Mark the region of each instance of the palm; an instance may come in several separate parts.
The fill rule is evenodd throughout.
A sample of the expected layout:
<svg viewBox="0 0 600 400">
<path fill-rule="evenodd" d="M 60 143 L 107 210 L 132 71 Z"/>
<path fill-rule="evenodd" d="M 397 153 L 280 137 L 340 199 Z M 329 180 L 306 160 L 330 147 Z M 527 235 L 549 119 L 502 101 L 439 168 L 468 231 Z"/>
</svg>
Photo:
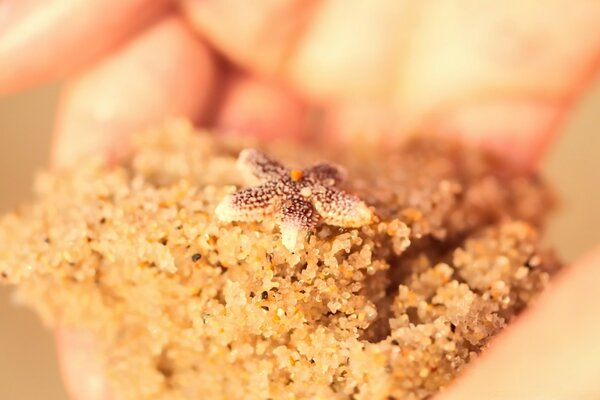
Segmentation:
<svg viewBox="0 0 600 400">
<path fill-rule="evenodd" d="M 11 91 L 52 78 L 68 78 L 58 117 L 53 162 L 59 165 L 71 164 L 83 154 L 102 150 L 112 158 L 126 153 L 128 134 L 171 116 L 185 116 L 202 125 L 272 137 L 283 134 L 298 136 L 309 131 L 344 136 L 364 131 L 382 134 L 388 138 L 421 131 L 461 135 L 495 149 L 520 166 L 534 166 L 549 139 L 600 63 L 600 3 L 584 0 L 512 1 L 420 1 L 302 0 L 249 2 L 242 0 L 197 1 L 147 0 L 23 0 L 5 8 L 12 18 L 3 20 L 0 6 L 0 91 Z M 95 368 L 72 368 L 90 348 L 84 341 L 62 335 L 61 346 L 68 381 L 79 398 L 98 398 L 98 381 L 84 388 Z M 466 379 L 457 398 L 487 398 L 482 392 L 494 368 L 509 370 L 511 351 L 508 358 L 492 354 L 473 379 Z M 538 328 L 560 317 L 542 312 L 523 322 Z M 581 286 L 572 279 L 562 283 L 563 297 L 577 293 Z M 547 371 L 532 359 L 532 365 L 516 372 Z M 525 335 L 512 335 L 515 349 L 527 342 Z M 581 331 L 599 334 L 598 329 L 583 325 Z M 497 384 L 510 386 L 509 375 Z M 539 308 L 546 311 L 551 301 Z M 569 320 L 575 327 L 581 320 Z"/>
</svg>

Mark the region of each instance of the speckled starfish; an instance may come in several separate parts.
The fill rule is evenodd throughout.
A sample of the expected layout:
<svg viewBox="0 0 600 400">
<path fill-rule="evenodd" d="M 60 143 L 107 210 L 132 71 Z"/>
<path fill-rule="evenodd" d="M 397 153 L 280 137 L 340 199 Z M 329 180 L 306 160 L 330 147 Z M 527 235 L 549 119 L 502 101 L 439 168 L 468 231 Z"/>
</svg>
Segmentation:
<svg viewBox="0 0 600 400">
<path fill-rule="evenodd" d="M 364 202 L 357 197 L 336 188 L 345 178 L 345 172 L 342 167 L 329 163 L 320 163 L 304 169 L 288 169 L 262 152 L 254 149 L 245 149 L 239 155 L 237 162 L 238 168 L 248 182 L 257 186 L 237 191 L 225 197 L 215 210 L 215 214 L 219 220 L 224 222 L 241 221 L 259 221 L 268 216 L 273 216 L 279 225 L 284 246 L 291 250 L 296 249 L 298 236 L 313 229 L 320 222 L 341 227 L 359 227 L 370 222 L 372 217 L 371 211 Z"/>
</svg>

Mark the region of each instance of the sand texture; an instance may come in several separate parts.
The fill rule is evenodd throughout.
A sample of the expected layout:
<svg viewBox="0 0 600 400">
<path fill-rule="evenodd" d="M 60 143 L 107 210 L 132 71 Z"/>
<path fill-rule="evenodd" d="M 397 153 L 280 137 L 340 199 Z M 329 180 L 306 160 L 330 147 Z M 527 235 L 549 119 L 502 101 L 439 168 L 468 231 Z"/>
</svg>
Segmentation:
<svg viewBox="0 0 600 400">
<path fill-rule="evenodd" d="M 118 166 L 104 166 L 99 160 L 86 160 L 70 171 L 42 174 L 37 182 L 37 200 L 4 217 L 0 223 L 0 282 L 16 285 L 18 298 L 35 309 L 49 325 L 90 330 L 97 338 L 115 399 L 427 399 L 449 383 L 546 285 L 559 266 L 552 255 L 539 247 L 539 233 L 552 200 L 542 180 L 535 176 L 517 176 L 501 171 L 499 163 L 476 151 L 431 139 L 412 140 L 401 148 L 378 151 L 358 146 L 335 153 L 273 143 L 262 150 L 293 168 L 301 168 L 323 159 L 343 164 L 349 176 L 340 188 L 362 200 L 373 214 L 371 222 L 357 228 L 342 228 L 322 223 L 299 236 L 296 249 L 283 244 L 280 225 L 269 212 L 258 222 L 221 222 L 214 215 L 215 208 L 226 196 L 250 185 L 235 164 L 239 151 L 253 144 L 238 140 L 217 140 L 214 135 L 194 131 L 186 122 L 174 121 L 137 138 L 132 157 Z"/>
</svg>

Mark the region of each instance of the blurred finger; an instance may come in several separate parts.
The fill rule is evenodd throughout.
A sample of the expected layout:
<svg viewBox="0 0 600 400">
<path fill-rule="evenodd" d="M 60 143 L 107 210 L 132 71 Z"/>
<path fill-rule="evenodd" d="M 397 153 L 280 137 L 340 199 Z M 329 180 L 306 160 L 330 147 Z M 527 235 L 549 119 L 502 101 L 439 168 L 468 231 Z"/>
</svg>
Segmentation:
<svg viewBox="0 0 600 400">
<path fill-rule="evenodd" d="M 557 104 L 536 99 L 513 98 L 505 101 L 487 101 L 483 99 L 478 102 L 470 102 L 445 108 L 438 114 L 432 115 L 416 129 L 414 133 L 460 138 L 469 144 L 484 148 L 500 156 L 507 161 L 511 168 L 528 171 L 535 168 L 568 114 L 570 104 Z M 356 103 L 330 108 L 323 118 L 323 131 L 329 136 L 335 136 L 337 141 L 352 141 L 358 134 L 362 138 L 386 138 L 386 144 L 403 141 L 403 136 L 396 133 L 410 131 L 404 114 L 397 112 L 388 104 L 369 104 L 364 102 Z"/>
<path fill-rule="evenodd" d="M 237 73 L 228 79 L 226 86 L 222 95 L 222 104 L 217 112 L 215 124 L 219 131 L 226 132 L 248 133 L 267 139 L 284 136 L 288 137 L 299 138 L 306 134 L 308 109 L 304 102 L 290 91 L 274 83 L 251 76 Z"/>
<path fill-rule="evenodd" d="M 431 118 L 424 124 L 422 129 L 448 136 L 459 137 L 470 143 L 487 149 L 503 157 L 512 166 L 521 170 L 531 170 L 537 168 L 552 141 L 564 123 L 572 106 L 571 102 L 566 99 L 561 101 L 519 97 L 509 97 L 504 99 L 472 101 L 467 104 L 447 108 Z"/>
<path fill-rule="evenodd" d="M 192 25 L 202 33 L 209 41 L 229 58 L 246 69 L 272 76 L 277 74 L 283 66 L 287 57 L 294 49 L 294 42 L 309 20 L 313 6 L 319 2 L 312 0 L 291 0 L 287 1 L 269 0 L 262 0 L 249 2 L 242 0 L 219 0 L 213 1 L 191 0 L 181 0 L 181 4 Z"/>
<path fill-rule="evenodd" d="M 3 0 L 0 5 L 0 76 L 0 93 L 16 90 L 41 81 L 55 78 L 82 66 L 112 49 L 155 19 L 167 9 L 172 0 L 52 0 Z"/>
<path fill-rule="evenodd" d="M 54 146 L 51 159 L 55 166 L 64 166 L 76 162 L 82 155 L 104 153 L 112 160 L 128 153 L 128 136 L 153 124 L 161 123 L 165 118 L 182 116 L 197 121 L 201 120 L 210 105 L 217 78 L 215 59 L 209 50 L 187 27 L 178 17 L 171 16 L 166 18 L 140 35 L 133 41 L 98 64 L 83 73 L 68 84 L 62 96 L 56 129 Z"/>
<path fill-rule="evenodd" d="M 88 334 L 67 330 L 58 330 L 55 335 L 56 345 L 59 364 L 65 387 L 70 397 L 75 400 L 109 400 L 108 390 L 103 372 L 103 368 L 96 349 L 94 341 Z"/>
<path fill-rule="evenodd" d="M 490 349 L 466 371 L 463 377 L 445 393 L 439 396 L 439 400 L 479 399 L 494 400 L 590 400 L 600 398 L 600 384 L 598 380 L 600 373 L 600 322 L 597 317 L 600 306 L 600 247 L 592 254 L 566 270 L 530 310 L 493 343 Z"/>
</svg>

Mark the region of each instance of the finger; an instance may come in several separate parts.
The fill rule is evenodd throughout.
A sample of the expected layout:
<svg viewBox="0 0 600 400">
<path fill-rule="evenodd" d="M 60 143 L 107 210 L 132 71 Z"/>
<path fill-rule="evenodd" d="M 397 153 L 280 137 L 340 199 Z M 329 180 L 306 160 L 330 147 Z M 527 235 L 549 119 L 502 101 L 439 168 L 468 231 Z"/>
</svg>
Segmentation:
<svg viewBox="0 0 600 400">
<path fill-rule="evenodd" d="M 272 82 L 252 76 L 239 73 L 235 73 L 228 80 L 221 98 L 222 102 L 217 112 L 215 123 L 217 129 L 222 132 L 249 133 L 263 138 L 270 139 L 284 136 L 299 139 L 307 133 L 308 113 L 307 105 L 299 98 L 290 91 Z"/>
<path fill-rule="evenodd" d="M 286 61 L 287 56 L 293 49 L 293 43 L 296 37 L 301 34 L 305 24 L 309 21 L 311 11 L 315 1 L 294 0 L 282 2 L 275 0 L 263 0 L 252 2 L 240 0 L 220 0 L 207 2 L 199 0 L 184 0 L 180 2 L 185 13 L 191 22 L 202 34 L 208 40 L 229 58 L 245 68 L 271 76 L 276 75 Z"/>
<path fill-rule="evenodd" d="M 196 121 L 201 119 L 210 105 L 217 78 L 214 58 L 208 49 L 187 27 L 179 18 L 171 16 L 166 18 L 140 35 L 132 42 L 77 77 L 68 84 L 61 99 L 51 160 L 56 167 L 70 165 L 86 154 L 107 154 L 110 159 L 115 159 L 127 153 L 129 136 L 153 124 L 158 124 L 170 117 L 186 117 Z"/>
<path fill-rule="evenodd" d="M 445 109 L 438 115 L 433 115 L 417 129 L 417 133 L 459 138 L 472 145 L 484 148 L 502 157 L 512 169 L 525 170 L 535 169 L 555 135 L 561 127 L 569 111 L 570 104 L 557 104 L 531 99 L 512 98 L 501 102 L 487 102 L 483 100 L 476 104 L 466 103 Z M 386 137 L 386 145 L 391 145 L 394 141 L 401 142 L 403 137 L 394 133 L 408 131 L 407 122 L 403 114 L 398 115 L 390 104 L 368 104 L 360 102 L 330 108 L 323 118 L 322 132 L 329 136 L 335 136 L 338 141 L 353 141 L 358 134 L 364 140 L 380 137 Z"/>
<path fill-rule="evenodd" d="M 437 115 L 431 116 L 421 129 L 425 131 L 435 132 L 442 135 L 461 138 L 467 142 L 477 146 L 485 148 L 496 154 L 501 155 L 511 166 L 521 170 L 535 170 L 555 137 L 562 127 L 567 118 L 572 105 L 572 99 L 551 100 L 521 96 L 509 97 L 502 99 L 472 101 L 444 109 Z"/>
<path fill-rule="evenodd" d="M 109 399 L 108 391 L 101 361 L 92 337 L 85 333 L 59 329 L 56 333 L 55 336 L 59 365 L 66 390 L 72 399 L 81 400 L 105 400 Z"/>
<path fill-rule="evenodd" d="M 532 308 L 493 343 L 490 349 L 466 371 L 463 377 L 445 393 L 438 400 L 473 399 L 502 400 L 506 399 L 541 400 L 551 399 L 588 400 L 600 398 L 600 384 L 598 380 L 600 373 L 600 321 L 597 316 L 600 305 L 600 247 L 592 254 L 566 270 Z"/>
<path fill-rule="evenodd" d="M 136 0 L 4 0 L 0 5 L 0 76 L 0 93 L 11 91 L 45 80 L 56 78 L 79 67 L 104 54 L 165 12 L 171 0 L 158 0 L 154 1 Z"/>
</svg>

